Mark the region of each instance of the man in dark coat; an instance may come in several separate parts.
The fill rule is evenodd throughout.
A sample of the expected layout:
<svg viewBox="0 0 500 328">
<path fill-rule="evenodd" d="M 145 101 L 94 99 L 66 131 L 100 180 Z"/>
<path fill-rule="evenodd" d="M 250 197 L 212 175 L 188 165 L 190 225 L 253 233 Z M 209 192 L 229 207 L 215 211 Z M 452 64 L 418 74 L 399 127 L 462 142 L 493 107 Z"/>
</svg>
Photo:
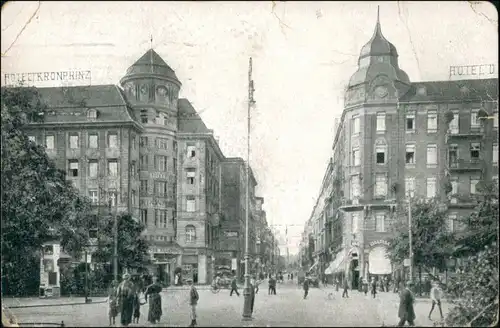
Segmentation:
<svg viewBox="0 0 500 328">
<path fill-rule="evenodd" d="M 345 297 L 349 298 L 348 293 L 348 284 L 347 277 L 344 277 L 343 280 L 343 291 L 342 295 L 343 299 L 345 294 Z"/>
<path fill-rule="evenodd" d="M 234 276 L 231 283 L 231 288 L 230 295 L 231 297 L 234 291 L 237 295 L 237 296 L 241 296 L 240 295 L 237 288 L 237 283 L 236 276 Z"/>
<path fill-rule="evenodd" d="M 398 313 L 400 320 L 397 326 L 404 326 L 407 321 L 410 326 L 414 326 L 415 315 L 414 308 L 414 296 L 411 290 L 413 283 L 412 281 L 407 281 L 406 288 L 401 291 L 400 298 L 399 312 Z"/>
<path fill-rule="evenodd" d="M 251 309 L 251 314 L 253 314 L 254 304 L 256 291 L 255 293 L 255 284 L 254 286 L 255 281 L 252 283 L 251 281 L 250 283 L 250 287 L 251 295 L 250 293 Z"/>
<path fill-rule="evenodd" d="M 304 280 L 303 286 L 304 292 L 304 297 L 302 298 L 306 299 L 308 295 L 309 287 L 309 276 L 306 276 Z"/>
<path fill-rule="evenodd" d="M 119 312 L 121 313 L 121 326 L 128 326 L 132 321 L 132 317 L 134 308 L 135 292 L 136 292 L 134 284 L 130 280 L 130 276 L 127 272 L 123 276 L 123 280 L 118 287 L 117 293 L 118 303 Z"/>
</svg>

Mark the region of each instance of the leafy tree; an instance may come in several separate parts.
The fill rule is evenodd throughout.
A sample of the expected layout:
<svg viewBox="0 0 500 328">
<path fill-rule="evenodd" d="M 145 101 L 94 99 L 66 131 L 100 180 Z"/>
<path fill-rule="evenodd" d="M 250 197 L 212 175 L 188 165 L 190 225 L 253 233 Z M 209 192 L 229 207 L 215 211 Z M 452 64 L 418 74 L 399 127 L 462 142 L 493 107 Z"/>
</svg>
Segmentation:
<svg viewBox="0 0 500 328">
<path fill-rule="evenodd" d="M 124 268 L 129 269 L 142 269 L 148 262 L 149 257 L 148 252 L 149 245 L 142 233 L 145 227 L 134 219 L 130 214 L 125 213 L 117 215 L 118 231 L 118 247 L 117 251 L 118 257 L 118 264 L 119 272 L 123 271 Z M 113 263 L 114 245 L 113 231 L 114 223 L 114 217 L 110 215 L 104 217 L 99 228 L 98 241 L 98 247 L 93 256 L 96 261 L 102 263 Z"/>
<path fill-rule="evenodd" d="M 464 228 L 457 235 L 457 244 L 455 256 L 465 258 L 465 265 L 456 276 L 448 284 L 448 290 L 454 291 L 458 299 L 454 301 L 455 305 L 447 316 L 446 323 L 452 326 L 490 326 L 498 320 L 498 295 L 499 291 L 498 252 L 498 234 L 499 230 L 498 223 L 498 189 L 496 185 L 484 183 L 480 189 L 481 193 L 477 195 L 479 202 L 474 211 L 468 216 L 460 220 Z"/>
<path fill-rule="evenodd" d="M 420 267 L 429 273 L 430 268 L 444 268 L 446 259 L 451 255 L 454 243 L 453 235 L 448 231 L 446 222 L 447 218 L 446 212 L 441 208 L 436 200 L 418 200 L 413 202 L 412 207 L 412 229 L 413 263 L 415 267 Z M 409 257 L 409 233 L 408 214 L 406 208 L 402 212 L 402 219 L 395 222 L 392 227 L 393 233 L 389 241 L 388 251 L 390 260 L 394 263 L 402 263 L 404 259 Z"/>
<path fill-rule="evenodd" d="M 1 157 L 1 173 L 2 257 L 2 281 L 7 280 L 4 292 L 27 293 L 26 284 L 28 280 L 38 281 L 37 270 L 25 265 L 40 265 L 37 260 L 42 244 L 54 239 L 59 240 L 66 251 L 75 254 L 79 252 L 82 245 L 86 243 L 86 219 L 90 209 L 88 201 L 80 196 L 75 188 L 66 180 L 64 171 L 59 170 L 46 154 L 44 148 L 29 140 L 23 130 L 28 123 L 44 121 L 45 108 L 35 88 L 1 88 L 1 136 L 2 140 Z"/>
</svg>

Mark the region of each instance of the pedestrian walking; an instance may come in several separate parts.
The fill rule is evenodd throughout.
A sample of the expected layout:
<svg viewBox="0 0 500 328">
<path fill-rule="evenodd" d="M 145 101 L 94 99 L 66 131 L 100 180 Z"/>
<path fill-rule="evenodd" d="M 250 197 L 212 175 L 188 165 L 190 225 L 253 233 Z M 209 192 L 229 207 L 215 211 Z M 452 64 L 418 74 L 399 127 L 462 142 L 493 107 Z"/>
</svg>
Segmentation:
<svg viewBox="0 0 500 328">
<path fill-rule="evenodd" d="M 414 308 L 414 299 L 415 301 L 414 295 L 411 289 L 413 286 L 413 281 L 407 281 L 406 288 L 401 291 L 400 296 L 400 303 L 399 308 L 398 315 L 400 319 L 398 326 L 404 326 L 407 321 L 410 326 L 414 326 L 415 315 Z"/>
<path fill-rule="evenodd" d="M 390 285 L 389 287 L 390 283 L 389 285 L 389 279 L 387 276 L 385 279 L 385 285 L 386 289 L 385 287 L 386 292 L 387 292 L 391 291 L 389 289 Z"/>
<path fill-rule="evenodd" d="M 258 294 L 260 282 L 260 280 L 255 279 L 255 278 L 254 276 L 252 284 L 254 285 L 255 290 L 255 294 Z"/>
<path fill-rule="evenodd" d="M 122 326 L 128 326 L 132 321 L 133 310 L 135 294 L 135 288 L 134 284 L 130 280 L 130 274 L 126 273 L 123 276 L 123 280 L 118 287 L 117 295 L 118 303 L 118 308 L 121 315 L 120 321 Z"/>
<path fill-rule="evenodd" d="M 306 299 L 308 295 L 309 289 L 309 276 L 306 276 L 304 280 L 303 287 L 304 291 L 304 295 L 303 299 Z"/>
<path fill-rule="evenodd" d="M 162 302 L 160 294 L 162 290 L 162 286 L 158 283 L 158 277 L 155 276 L 153 279 L 153 283 L 146 288 L 145 296 L 146 302 L 149 302 L 148 318 L 148 322 L 154 324 L 160 321 L 162 314 Z"/>
<path fill-rule="evenodd" d="M 349 298 L 348 293 L 348 284 L 347 279 L 345 276 L 343 279 L 343 290 L 342 297 L 343 299 L 345 295 L 346 298 Z"/>
<path fill-rule="evenodd" d="M 366 278 L 362 280 L 362 289 L 366 297 L 368 290 L 368 282 Z"/>
<path fill-rule="evenodd" d="M 293 276 L 294 276 L 292 272 L 291 274 L 291 279 L 293 282 Z"/>
<path fill-rule="evenodd" d="M 277 280 L 276 278 L 272 276 L 270 279 L 269 284 L 270 282 L 271 295 L 276 295 L 276 288 Z"/>
<path fill-rule="evenodd" d="M 133 315 L 132 322 L 137 324 L 139 323 L 140 315 L 140 306 L 141 306 L 139 294 L 141 289 L 139 283 L 135 283 L 134 285 L 135 289 L 134 296 Z"/>
<path fill-rule="evenodd" d="M 230 296 L 232 296 L 233 292 L 235 292 L 239 298 L 240 295 L 237 288 L 237 283 L 236 276 L 233 276 L 233 278 L 231 282 L 231 287 Z"/>
<path fill-rule="evenodd" d="M 335 283 L 335 288 L 337 292 L 339 291 L 339 287 L 340 283 L 338 278 L 336 278 Z"/>
<path fill-rule="evenodd" d="M 363 292 L 364 280 L 362 277 L 359 277 L 358 288 L 359 292 Z"/>
<path fill-rule="evenodd" d="M 255 286 L 256 282 L 254 278 L 250 283 L 250 302 L 251 315 L 253 315 L 254 305 L 256 291 L 255 293 Z"/>
<path fill-rule="evenodd" d="M 197 325 L 197 321 L 196 308 L 199 298 L 199 295 L 196 288 L 193 283 L 193 281 L 190 277 L 187 281 L 188 285 L 190 286 L 189 301 L 190 306 L 191 310 L 190 312 L 191 316 L 191 323 L 188 327 L 194 327 Z"/>
<path fill-rule="evenodd" d="M 443 320 L 443 315 L 442 311 L 441 302 L 443 292 L 439 285 L 437 281 L 433 281 L 432 287 L 430 291 L 430 297 L 432 301 L 432 305 L 428 317 L 431 321 L 431 315 L 433 311 L 436 303 L 439 309 L 441 320 Z"/>
<path fill-rule="evenodd" d="M 117 288 L 118 284 L 116 280 L 113 280 L 109 288 L 108 289 L 108 309 L 109 325 L 115 325 L 116 318 L 118 314 L 117 293 Z"/>
<path fill-rule="evenodd" d="M 372 294 L 373 298 L 375 298 L 377 291 L 377 283 L 374 277 L 372 277 L 371 284 L 371 296 Z"/>
</svg>

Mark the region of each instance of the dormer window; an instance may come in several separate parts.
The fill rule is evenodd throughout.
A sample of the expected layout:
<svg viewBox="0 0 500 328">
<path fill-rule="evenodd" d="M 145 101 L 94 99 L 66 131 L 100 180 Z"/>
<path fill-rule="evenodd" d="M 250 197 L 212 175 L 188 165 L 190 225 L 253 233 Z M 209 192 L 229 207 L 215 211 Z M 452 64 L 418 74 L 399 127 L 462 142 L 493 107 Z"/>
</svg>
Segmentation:
<svg viewBox="0 0 500 328">
<path fill-rule="evenodd" d="M 89 109 L 87 112 L 87 118 L 90 120 L 96 120 L 97 118 L 97 114 L 98 114 L 96 109 Z"/>
</svg>

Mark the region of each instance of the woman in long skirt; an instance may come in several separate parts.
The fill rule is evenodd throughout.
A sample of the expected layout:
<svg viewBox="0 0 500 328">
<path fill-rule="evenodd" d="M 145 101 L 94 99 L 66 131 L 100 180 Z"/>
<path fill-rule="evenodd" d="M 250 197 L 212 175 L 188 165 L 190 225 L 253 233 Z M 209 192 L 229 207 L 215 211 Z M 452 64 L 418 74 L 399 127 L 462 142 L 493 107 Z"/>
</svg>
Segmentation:
<svg viewBox="0 0 500 328">
<path fill-rule="evenodd" d="M 160 321 L 162 314 L 162 305 L 160 292 L 162 291 L 162 286 L 158 282 L 158 278 L 154 276 L 153 280 L 153 284 L 147 287 L 145 294 L 146 299 L 149 303 L 148 321 L 154 324 Z"/>
</svg>

